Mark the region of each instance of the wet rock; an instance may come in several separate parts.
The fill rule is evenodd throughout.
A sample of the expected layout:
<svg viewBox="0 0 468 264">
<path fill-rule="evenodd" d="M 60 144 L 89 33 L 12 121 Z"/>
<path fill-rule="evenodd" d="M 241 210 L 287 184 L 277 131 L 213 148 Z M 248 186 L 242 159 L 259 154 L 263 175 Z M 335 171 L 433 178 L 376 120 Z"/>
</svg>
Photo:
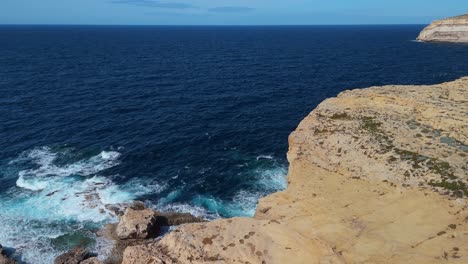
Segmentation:
<svg viewBox="0 0 468 264">
<path fill-rule="evenodd" d="M 13 260 L 6 256 L 6 255 L 1 244 L 0 245 L 0 264 L 17 264 L 17 262 Z"/>
<path fill-rule="evenodd" d="M 193 216 L 189 213 L 180 213 L 174 212 L 162 213 L 158 212 L 157 215 L 157 224 L 160 226 L 173 226 L 190 223 L 206 222 L 207 221 L 202 218 Z"/>
<path fill-rule="evenodd" d="M 120 216 L 119 217 L 123 215 L 125 210 L 126 206 L 121 204 L 106 204 L 105 207 L 108 210 L 113 214 L 116 216 Z"/>
<path fill-rule="evenodd" d="M 145 206 L 143 202 L 139 201 L 136 201 L 132 203 L 128 203 L 110 204 L 106 204 L 105 207 L 108 210 L 113 214 L 120 217 L 124 215 L 126 208 L 131 208 L 134 210 L 141 210 L 145 209 Z"/>
<path fill-rule="evenodd" d="M 71 250 L 59 256 L 55 259 L 54 264 L 79 264 L 90 257 L 90 252 L 85 249 L 81 247 L 79 247 Z"/>
</svg>

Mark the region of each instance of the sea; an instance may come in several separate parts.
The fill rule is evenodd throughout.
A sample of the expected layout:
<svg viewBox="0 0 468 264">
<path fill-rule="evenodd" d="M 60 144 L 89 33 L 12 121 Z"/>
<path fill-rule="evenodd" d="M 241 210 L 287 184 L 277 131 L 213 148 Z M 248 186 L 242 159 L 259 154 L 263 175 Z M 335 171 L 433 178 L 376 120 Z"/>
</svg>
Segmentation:
<svg viewBox="0 0 468 264">
<path fill-rule="evenodd" d="M 0 26 L 0 243 L 21 263 L 35 264 L 52 263 L 56 256 L 77 245 L 83 245 L 101 256 L 108 254 L 111 243 L 95 234 L 103 225 L 119 221 L 108 206 L 139 200 L 155 210 L 186 212 L 211 220 L 236 216 L 253 217 L 259 198 L 286 188 L 288 136 L 305 116 L 323 100 L 349 89 L 395 84 L 433 84 L 452 80 L 468 75 L 468 44 L 422 43 L 415 40 L 423 25 L 344 26 L 47 26 Z"/>
</svg>

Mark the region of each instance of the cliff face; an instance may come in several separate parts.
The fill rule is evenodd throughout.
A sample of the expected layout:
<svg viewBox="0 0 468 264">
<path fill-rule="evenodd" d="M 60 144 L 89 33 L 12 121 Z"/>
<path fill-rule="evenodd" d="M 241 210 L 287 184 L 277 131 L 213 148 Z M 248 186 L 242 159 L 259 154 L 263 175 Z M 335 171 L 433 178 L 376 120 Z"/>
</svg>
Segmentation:
<svg viewBox="0 0 468 264">
<path fill-rule="evenodd" d="M 467 212 L 468 150 L 468 77 L 453 82 L 430 86 L 387 86 L 342 92 L 338 97 L 325 100 L 306 118 L 290 136 L 288 186 L 286 191 L 273 194 L 261 200 L 254 219 L 237 218 L 183 225 L 160 240 L 144 245 L 126 248 L 123 263 L 206 263 L 214 261 L 227 263 L 468 263 L 468 216 Z"/>
<path fill-rule="evenodd" d="M 452 42 L 461 42 L 468 43 L 468 14 L 464 15 L 435 21 L 432 23 L 422 31 L 417 39 L 423 41 L 429 41 Z"/>
</svg>

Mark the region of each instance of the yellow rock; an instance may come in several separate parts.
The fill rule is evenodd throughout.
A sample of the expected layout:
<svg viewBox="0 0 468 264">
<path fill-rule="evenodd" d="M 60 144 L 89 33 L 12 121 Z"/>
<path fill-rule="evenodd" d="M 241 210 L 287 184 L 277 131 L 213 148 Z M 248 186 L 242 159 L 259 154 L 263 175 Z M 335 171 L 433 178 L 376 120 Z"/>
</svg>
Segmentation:
<svg viewBox="0 0 468 264">
<path fill-rule="evenodd" d="M 290 136 L 288 186 L 286 190 L 261 199 L 254 218 L 238 218 L 218 220 L 213 222 L 183 225 L 160 240 L 143 246 L 128 247 L 124 253 L 124 264 L 157 263 L 380 263 L 468 263 L 468 224 L 467 204 L 468 158 L 468 77 L 453 82 L 430 86 L 387 86 L 342 92 L 338 97 L 327 99 L 305 118 Z"/>
</svg>

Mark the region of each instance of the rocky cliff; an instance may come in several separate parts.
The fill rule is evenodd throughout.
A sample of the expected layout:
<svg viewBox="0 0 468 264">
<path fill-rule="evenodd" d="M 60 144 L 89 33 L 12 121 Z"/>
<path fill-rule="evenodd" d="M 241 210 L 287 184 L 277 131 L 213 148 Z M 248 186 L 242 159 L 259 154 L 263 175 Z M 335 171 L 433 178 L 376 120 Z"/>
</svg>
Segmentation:
<svg viewBox="0 0 468 264">
<path fill-rule="evenodd" d="M 468 43 L 468 14 L 459 16 L 435 21 L 432 23 L 422 31 L 417 39 L 423 41 L 453 42 L 461 42 Z"/>
<path fill-rule="evenodd" d="M 432 86 L 388 86 L 346 91 L 334 98 L 327 99 L 305 118 L 290 136 L 288 186 L 285 191 L 276 193 L 261 200 L 254 218 L 237 218 L 183 225 L 161 239 L 141 245 L 128 247 L 124 253 L 123 264 L 157 263 L 256 263 L 468 263 L 468 216 L 467 212 L 468 150 L 468 77 L 456 81 Z"/>
</svg>

